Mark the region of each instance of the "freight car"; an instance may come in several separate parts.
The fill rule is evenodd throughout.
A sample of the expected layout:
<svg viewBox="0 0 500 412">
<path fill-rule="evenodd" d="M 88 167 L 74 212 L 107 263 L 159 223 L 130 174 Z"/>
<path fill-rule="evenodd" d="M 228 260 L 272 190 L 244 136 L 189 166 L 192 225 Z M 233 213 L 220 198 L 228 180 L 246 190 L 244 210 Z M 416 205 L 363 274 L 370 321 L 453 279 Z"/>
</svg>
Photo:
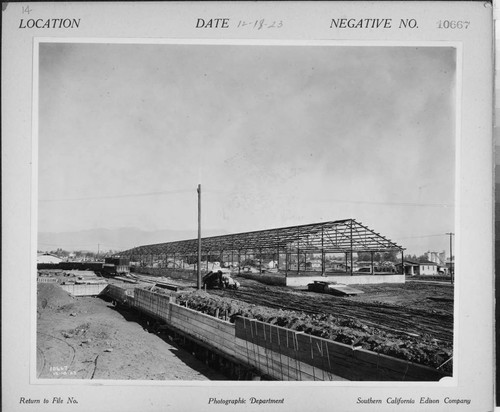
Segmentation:
<svg viewBox="0 0 500 412">
<path fill-rule="evenodd" d="M 112 277 L 120 275 L 128 275 L 130 272 L 130 262 L 128 258 L 105 258 L 105 261 L 100 272 L 100 274 L 106 277 Z"/>
<path fill-rule="evenodd" d="M 97 274 L 107 277 L 112 277 L 120 275 L 128 275 L 130 272 L 130 262 L 128 258 L 105 258 L 105 262 L 61 262 L 57 264 L 53 264 L 49 265 L 45 264 L 38 264 L 36 269 L 50 269 L 73 270 L 86 270 L 93 271 Z"/>
</svg>

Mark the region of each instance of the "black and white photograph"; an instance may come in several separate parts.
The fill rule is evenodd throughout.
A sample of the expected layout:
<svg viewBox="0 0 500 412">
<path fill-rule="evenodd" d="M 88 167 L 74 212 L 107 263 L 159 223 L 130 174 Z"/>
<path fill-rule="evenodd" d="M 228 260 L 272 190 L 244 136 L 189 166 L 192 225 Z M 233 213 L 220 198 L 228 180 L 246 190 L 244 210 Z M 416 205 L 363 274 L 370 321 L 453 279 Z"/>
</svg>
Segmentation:
<svg viewBox="0 0 500 412">
<path fill-rule="evenodd" d="M 41 379 L 104 379 L 175 380 L 179 379 L 286 380 L 436 381 L 453 373 L 453 259 L 456 103 L 456 48 L 426 47 L 338 46 L 334 44 L 167 44 L 51 43 L 39 43 L 39 86 L 37 300 L 37 377 Z M 201 230 L 200 246 L 197 237 L 198 216 Z"/>
<path fill-rule="evenodd" d="M 9 410 L 183 411 L 240 408 L 248 410 L 396 410 L 490 410 L 494 402 L 494 341 L 493 196 L 494 180 L 492 4 L 483 2 L 334 2 L 181 2 L 49 3 L 3 4 L 2 53 L 2 160 L 3 166 L 2 319 L 3 405 Z"/>
</svg>

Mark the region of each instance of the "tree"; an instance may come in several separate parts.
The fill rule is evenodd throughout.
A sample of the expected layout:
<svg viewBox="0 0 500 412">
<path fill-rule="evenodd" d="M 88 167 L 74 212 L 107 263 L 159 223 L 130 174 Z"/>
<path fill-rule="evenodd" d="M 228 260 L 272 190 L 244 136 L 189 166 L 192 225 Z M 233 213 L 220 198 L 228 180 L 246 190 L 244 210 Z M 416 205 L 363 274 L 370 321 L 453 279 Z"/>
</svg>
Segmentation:
<svg viewBox="0 0 500 412">
<path fill-rule="evenodd" d="M 385 252 L 383 255 L 383 260 L 385 261 L 396 262 L 398 259 L 397 252 L 394 250 L 390 250 L 392 251 Z"/>
<path fill-rule="evenodd" d="M 371 253 L 369 252 L 357 252 L 358 261 L 371 261 Z"/>
<path fill-rule="evenodd" d="M 427 262 L 429 261 L 426 255 L 425 254 L 423 255 L 418 256 L 417 261 L 420 263 Z"/>
</svg>

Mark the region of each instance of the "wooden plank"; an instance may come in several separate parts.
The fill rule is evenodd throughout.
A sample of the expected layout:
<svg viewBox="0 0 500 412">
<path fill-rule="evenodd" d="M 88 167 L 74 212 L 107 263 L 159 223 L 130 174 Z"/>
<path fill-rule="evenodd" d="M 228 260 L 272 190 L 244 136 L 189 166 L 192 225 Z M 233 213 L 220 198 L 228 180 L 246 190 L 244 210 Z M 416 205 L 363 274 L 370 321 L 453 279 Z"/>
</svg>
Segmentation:
<svg viewBox="0 0 500 412">
<path fill-rule="evenodd" d="M 179 322 L 183 322 L 187 324 L 193 325 L 195 327 L 201 328 L 205 330 L 213 332 L 211 333 L 228 335 L 234 338 L 235 334 L 235 330 L 234 325 L 231 324 L 227 325 L 222 323 L 216 324 L 211 323 L 213 322 L 206 322 L 206 319 L 202 318 L 191 317 L 183 316 L 178 316 L 176 313 L 174 317 Z"/>
<path fill-rule="evenodd" d="M 139 309 L 144 311 L 153 316 L 164 321 L 168 320 L 170 309 L 170 297 L 162 295 L 156 294 L 153 292 L 141 289 L 136 289 L 135 297 L 133 306 Z"/>
<path fill-rule="evenodd" d="M 213 337 L 209 337 L 205 335 L 199 333 L 195 330 L 188 329 L 177 324 L 172 324 L 173 327 L 185 333 L 188 337 L 192 337 L 196 339 L 207 343 L 221 351 L 234 357 L 235 354 L 234 347 L 230 345 L 228 341 L 224 339 L 213 339 Z M 215 343 L 218 345 L 214 346 L 214 344 Z"/>
<path fill-rule="evenodd" d="M 115 276 L 115 279 L 120 280 L 124 282 L 129 283 L 136 284 L 137 282 L 136 280 L 123 277 L 117 276 Z"/>
<path fill-rule="evenodd" d="M 38 283 L 58 283 L 58 279 L 57 278 L 45 277 L 38 277 L 37 280 Z"/>
<path fill-rule="evenodd" d="M 235 347 L 237 355 L 247 358 L 252 365 L 263 372 L 270 375 L 279 380 L 321 380 L 334 381 L 345 380 L 337 376 L 309 365 L 270 350 L 264 351 L 256 346 L 251 343 L 237 338 Z M 245 345 L 248 345 L 248 354 Z M 255 348 L 255 355 L 253 353 Z"/>
<path fill-rule="evenodd" d="M 229 347 L 228 343 L 232 341 L 228 339 L 228 336 L 220 335 L 207 331 L 197 328 L 190 327 L 182 323 L 172 322 L 171 325 L 185 332 L 186 334 L 196 336 L 205 341 L 213 343 L 215 345 L 224 345 Z M 230 339 L 235 337 L 229 336 Z"/>
<path fill-rule="evenodd" d="M 225 344 L 227 342 L 234 340 L 234 336 L 232 335 L 216 333 L 216 331 L 212 330 L 207 330 L 200 328 L 189 326 L 184 323 L 180 322 L 169 322 L 174 326 L 187 332 L 188 333 L 197 334 L 197 335 L 205 337 L 206 339 L 215 343 Z"/>
<path fill-rule="evenodd" d="M 308 365 L 352 380 L 402 380 L 435 381 L 446 375 L 441 372 L 431 368 L 388 356 L 379 354 L 361 349 L 357 350 L 350 346 L 268 324 L 259 321 L 242 318 L 236 318 L 235 333 L 237 338 L 249 341 L 258 346 L 269 349 Z"/>
<path fill-rule="evenodd" d="M 272 358 L 268 358 L 263 352 L 257 352 L 246 356 L 247 362 L 261 373 L 272 377 L 276 379 L 282 379 L 287 377 L 286 370 L 283 369 L 283 364 L 275 362 Z"/>
<path fill-rule="evenodd" d="M 175 321 L 172 319 L 176 319 L 175 322 L 179 324 L 183 324 L 192 329 L 199 329 L 207 334 L 212 334 L 225 337 L 227 339 L 234 339 L 234 331 L 232 332 L 224 328 L 215 328 L 211 326 L 197 321 L 192 319 L 188 320 L 184 320 L 176 318 L 177 317 L 173 317 L 168 321 L 173 323 Z"/>
<path fill-rule="evenodd" d="M 291 360 L 287 365 L 284 362 L 286 358 L 280 354 L 260 347 L 249 342 L 236 338 L 235 351 L 249 360 L 247 361 L 262 372 L 271 374 L 271 371 L 275 371 L 275 377 L 278 379 L 282 379 L 282 374 L 285 380 L 298 380 L 299 374 L 296 368 L 297 362 L 296 360 Z"/>
<path fill-rule="evenodd" d="M 216 353 L 226 357 L 230 360 L 234 362 L 238 362 L 241 360 L 232 354 L 232 348 L 227 348 L 229 349 L 225 352 L 217 347 L 215 347 L 212 345 L 193 336 L 189 336 L 187 337 L 193 340 L 202 346 L 207 348 L 211 350 Z M 174 326 L 173 325 L 169 325 L 171 329 L 172 330 L 182 335 L 186 332 L 180 330 Z"/>
<path fill-rule="evenodd" d="M 106 288 L 107 284 L 79 284 L 77 285 L 60 285 L 61 288 L 74 296 L 97 296 Z"/>
<path fill-rule="evenodd" d="M 417 380 L 428 379 L 438 380 L 444 376 L 440 371 L 423 365 L 419 365 L 408 361 L 388 356 L 383 354 L 379 354 L 361 349 L 354 352 L 353 357 L 357 359 L 361 362 L 373 365 L 380 369 L 385 369 L 400 374 L 402 380 L 417 379 Z"/>
<path fill-rule="evenodd" d="M 298 337 L 303 333 L 267 324 L 266 326 L 261 322 L 247 320 L 243 322 L 247 326 L 242 328 L 242 324 L 237 320 L 235 324 L 236 326 L 236 336 L 243 339 L 248 340 L 258 345 L 266 347 L 270 346 L 281 353 L 292 358 L 302 360 L 302 358 L 309 359 L 310 355 L 310 345 L 298 344 Z"/>
<path fill-rule="evenodd" d="M 177 292 L 180 286 L 171 284 L 168 283 L 156 281 L 155 286 L 163 288 Z"/>
<path fill-rule="evenodd" d="M 316 367 L 325 368 L 326 365 L 324 353 L 322 354 L 312 343 L 314 339 L 311 335 L 307 335 L 299 333 L 288 333 L 286 345 L 282 345 L 278 350 L 288 356 Z M 352 377 L 353 369 L 352 371 L 353 362 L 345 353 L 339 358 L 333 349 L 329 351 L 333 354 L 328 354 L 328 359 L 330 362 L 329 370 L 333 359 L 336 372 L 343 369 Z M 272 336 L 272 327 L 267 333 L 267 337 L 265 328 L 261 328 L 259 323 L 254 323 L 255 327 L 253 331 L 253 339 L 256 344 L 263 346 L 267 345 Z M 352 357 L 352 350 L 350 347 L 348 354 Z M 345 346 L 340 348 L 345 350 Z M 322 344 L 322 340 L 318 341 Z"/>
<path fill-rule="evenodd" d="M 235 325 L 225 320 L 214 317 L 197 311 L 189 308 L 183 307 L 177 304 L 172 304 L 171 309 L 174 313 L 178 313 L 182 315 L 190 317 L 201 318 L 205 320 L 207 324 L 211 324 L 216 325 L 224 324 L 233 326 Z"/>
<path fill-rule="evenodd" d="M 217 325 L 220 327 L 215 327 L 200 321 L 194 318 L 186 319 L 176 316 L 172 316 L 169 322 L 183 328 L 187 330 L 192 330 L 197 331 L 204 334 L 208 336 L 219 336 L 224 339 L 231 340 L 235 340 L 234 329 L 229 329 L 224 325 Z"/>
</svg>

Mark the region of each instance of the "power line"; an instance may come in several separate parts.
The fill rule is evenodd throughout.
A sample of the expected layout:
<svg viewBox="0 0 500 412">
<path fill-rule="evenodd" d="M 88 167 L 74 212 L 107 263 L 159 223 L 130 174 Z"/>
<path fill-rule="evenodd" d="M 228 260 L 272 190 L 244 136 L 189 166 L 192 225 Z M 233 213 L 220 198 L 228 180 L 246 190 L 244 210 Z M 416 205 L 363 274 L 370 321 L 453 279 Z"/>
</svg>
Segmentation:
<svg viewBox="0 0 500 412">
<path fill-rule="evenodd" d="M 141 197 L 161 195 L 177 194 L 182 193 L 188 193 L 193 191 L 191 190 L 174 190 L 172 191 L 165 191 L 142 193 L 131 194 L 113 195 L 109 195 L 88 197 L 72 198 L 41 199 L 38 201 L 43 202 L 70 201 L 92 200 L 109 199 L 114 199 L 136 197 Z"/>
<path fill-rule="evenodd" d="M 352 200 L 348 200 L 329 198 L 324 199 L 317 199 L 318 201 L 327 202 L 349 203 L 354 204 L 366 204 L 394 206 L 407 206 L 414 207 L 418 206 L 429 207 L 441 207 L 446 208 L 455 206 L 454 204 L 446 203 L 425 203 L 403 202 L 380 202 L 374 201 Z"/>
<path fill-rule="evenodd" d="M 425 235 L 415 236 L 399 238 L 398 239 L 402 240 L 409 239 L 426 238 L 431 237 L 435 237 L 446 236 L 449 234 L 445 233 L 443 234 L 439 234 Z"/>
<path fill-rule="evenodd" d="M 378 201 L 356 200 L 355 199 L 351 200 L 334 198 L 317 198 L 311 197 L 310 199 L 317 202 L 332 202 L 354 204 L 371 204 L 376 205 L 399 206 L 405 206 L 414 207 L 418 206 L 429 207 L 444 207 L 442 208 L 454 207 L 454 203 L 435 203 L 401 202 L 384 202 Z M 204 189 L 205 193 L 214 194 L 236 195 L 239 194 L 248 195 L 249 198 L 253 195 L 257 195 L 262 196 L 262 193 L 236 193 L 231 191 Z M 266 195 L 263 197 L 277 199 L 294 198 L 295 200 L 295 195 L 284 194 L 282 195 Z"/>
</svg>

